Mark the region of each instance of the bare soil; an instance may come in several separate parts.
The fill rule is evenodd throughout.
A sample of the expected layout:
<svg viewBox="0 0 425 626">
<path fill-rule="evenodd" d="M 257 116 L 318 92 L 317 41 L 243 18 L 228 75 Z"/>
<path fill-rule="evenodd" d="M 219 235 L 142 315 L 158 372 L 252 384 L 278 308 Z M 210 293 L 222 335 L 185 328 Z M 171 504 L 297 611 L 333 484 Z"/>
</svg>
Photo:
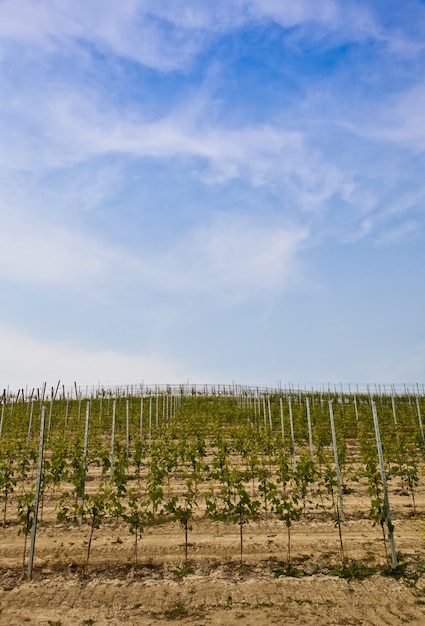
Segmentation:
<svg viewBox="0 0 425 626">
<path fill-rule="evenodd" d="M 44 522 L 38 528 L 33 580 L 27 583 L 23 575 L 22 560 L 24 539 L 13 521 L 0 530 L 0 624 L 11 625 L 34 624 L 55 626 L 158 625 L 175 624 L 246 626 L 259 624 L 352 625 L 425 624 L 425 560 L 424 527 L 420 514 L 412 518 L 408 496 L 392 496 L 396 546 L 402 561 L 399 569 L 391 575 L 384 574 L 386 561 L 381 529 L 373 526 L 363 513 L 370 506 L 363 494 L 352 494 L 347 497 L 347 520 L 343 525 L 344 546 L 349 569 L 342 578 L 338 531 L 331 519 L 324 519 L 318 514 L 293 526 L 290 570 L 284 562 L 287 556 L 286 529 L 283 523 L 272 517 L 252 520 L 244 526 L 244 549 L 242 566 L 239 554 L 239 526 L 230 522 L 215 522 L 202 516 L 194 519 L 189 535 L 188 564 L 184 564 L 184 531 L 178 523 L 171 522 L 146 528 L 140 543 L 138 568 L 132 566 L 133 538 L 123 524 L 110 522 L 95 531 L 89 566 L 83 569 L 90 528 L 55 523 L 53 504 L 46 507 Z M 418 511 L 425 511 L 424 493 L 417 493 Z"/>
</svg>

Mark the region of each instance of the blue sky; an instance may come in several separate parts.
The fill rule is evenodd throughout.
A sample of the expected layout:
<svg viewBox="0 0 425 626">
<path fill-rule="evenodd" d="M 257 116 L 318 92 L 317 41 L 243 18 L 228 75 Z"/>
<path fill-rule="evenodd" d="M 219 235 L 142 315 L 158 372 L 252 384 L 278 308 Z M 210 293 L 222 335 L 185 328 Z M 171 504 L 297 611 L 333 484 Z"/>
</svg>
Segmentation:
<svg viewBox="0 0 425 626">
<path fill-rule="evenodd" d="M 0 313 L 0 387 L 39 386 L 43 382 L 93 384 L 220 382 L 269 385 L 290 383 L 304 385 L 332 382 L 421 383 L 425 378 L 425 2 L 382 0 L 215 0 L 0 0 L 0 279 L 2 294 Z"/>
</svg>

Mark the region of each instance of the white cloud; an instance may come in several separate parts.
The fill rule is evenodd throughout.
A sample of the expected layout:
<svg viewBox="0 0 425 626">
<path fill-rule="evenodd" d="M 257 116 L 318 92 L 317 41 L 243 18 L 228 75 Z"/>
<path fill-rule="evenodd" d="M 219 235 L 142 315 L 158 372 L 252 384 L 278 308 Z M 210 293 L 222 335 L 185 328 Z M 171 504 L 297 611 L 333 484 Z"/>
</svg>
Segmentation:
<svg viewBox="0 0 425 626">
<path fill-rule="evenodd" d="M 55 225 L 43 220 L 39 220 L 31 212 L 23 213 L 9 206 L 7 210 L 2 210 L 2 231 L 3 239 L 0 248 L 0 275 L 3 280 L 34 285 L 53 286 L 65 289 L 85 290 L 89 284 L 103 279 L 111 268 L 121 264 L 119 256 L 105 247 L 98 241 L 88 236 L 79 234 L 59 225 Z"/>
<path fill-rule="evenodd" d="M 35 170 L 68 166 L 101 156 L 115 154 L 140 158 L 172 159 L 181 157 L 195 160 L 188 163 L 188 168 L 202 176 L 203 181 L 217 183 L 236 178 L 244 179 L 254 185 L 281 182 L 293 193 L 299 194 L 300 204 L 307 209 L 320 205 L 336 191 L 341 182 L 337 166 L 325 163 L 322 155 L 308 144 L 305 133 L 270 124 L 263 124 L 229 128 L 204 119 L 208 102 L 200 105 L 196 98 L 187 102 L 184 111 L 178 110 L 157 120 L 148 122 L 139 114 L 108 109 L 95 97 L 67 91 L 62 93 L 28 93 L 13 105 L 13 113 L 27 120 L 24 130 L 18 133 L 13 125 L 2 124 L 3 143 L 0 147 L 0 162 L 4 168 Z"/>
<path fill-rule="evenodd" d="M 228 30 L 257 22 L 273 21 L 286 29 L 313 24 L 319 27 L 318 36 L 333 35 L 329 41 L 331 45 L 336 41 L 363 41 L 369 38 L 383 43 L 396 53 L 409 56 L 425 48 L 421 36 L 413 38 L 412 33 L 404 34 L 400 24 L 395 28 L 385 27 L 379 20 L 379 12 L 374 12 L 370 3 L 357 0 L 299 0 L 295 1 L 281 0 L 217 0 L 213 3 L 208 0 L 197 0 L 196 4 L 191 0 L 184 0 L 178 3 L 171 0 L 146 0 L 143 7 L 146 11 L 184 30 L 202 29 L 211 32 Z M 420 18 L 420 8 L 410 6 L 419 12 L 415 14 Z"/>
<path fill-rule="evenodd" d="M 7 42 L 35 45 L 48 53 L 78 46 L 85 41 L 92 43 L 101 51 L 132 59 L 145 65 L 163 70 L 172 70 L 185 67 L 208 41 L 208 35 L 218 31 L 226 31 L 254 21 L 272 20 L 286 28 L 314 22 L 343 39 L 362 39 L 369 37 L 393 42 L 401 49 L 406 48 L 409 42 L 399 34 L 387 35 L 377 23 L 368 9 L 358 3 L 340 2 L 336 0 L 299 0 L 292 2 L 277 0 L 217 0 L 213 3 L 208 0 L 183 0 L 177 3 L 169 0 L 49 0 L 3 0 L 0 4 L 0 38 Z"/>
<path fill-rule="evenodd" d="M 59 191 L 53 194 L 35 186 L 20 195 L 3 193 L 0 197 L 0 214 L 2 225 L 3 241 L 0 250 L 0 278 L 7 283 L 57 288 L 61 290 L 88 293 L 99 287 L 108 291 L 123 278 L 141 288 L 170 293 L 188 292 L 205 296 L 213 289 L 217 295 L 239 299 L 248 297 L 259 291 L 285 291 L 300 280 L 299 256 L 309 237 L 308 229 L 296 224 L 283 224 L 280 218 L 250 218 L 235 211 L 204 217 L 183 234 L 176 235 L 167 250 L 154 250 L 141 246 L 125 249 L 114 241 L 113 233 L 98 235 L 85 233 L 78 217 L 66 216 L 68 203 L 73 202 L 78 195 L 77 190 L 62 199 Z M 45 202 L 54 204 L 54 211 L 40 209 Z M 31 192 L 37 197 L 33 202 Z"/>
<path fill-rule="evenodd" d="M 248 3 L 252 14 L 258 17 L 265 17 L 270 18 L 285 27 L 292 27 L 308 21 L 315 21 L 333 29 L 339 24 L 341 11 L 339 3 L 334 0 L 323 0 L 319 3 L 314 0 L 298 0 L 298 2 L 281 2 L 278 0 L 252 0 Z"/>
<path fill-rule="evenodd" d="M 425 84 L 420 84 L 409 90 L 405 91 L 393 98 L 382 107 L 382 114 L 380 117 L 380 123 L 371 128 L 366 124 L 365 131 L 378 139 L 393 142 L 399 145 L 405 145 L 423 151 L 425 148 L 425 120 L 423 112 L 425 109 Z"/>
<path fill-rule="evenodd" d="M 397 28 L 385 26 L 379 19 L 379 12 L 373 10 L 373 6 L 369 1 L 364 2 L 345 0 L 341 1 L 337 0 L 299 0 L 295 2 L 282 2 L 278 0 L 252 0 L 252 4 L 258 15 L 273 19 L 284 27 L 290 27 L 313 22 L 321 26 L 321 34 L 332 35 L 329 42 L 331 46 L 336 41 L 358 41 L 373 40 L 385 44 L 388 49 L 403 56 L 409 56 L 425 49 L 421 38 L 413 38 L 410 32 L 407 36 L 397 23 Z"/>
<path fill-rule="evenodd" d="M 407 220 L 406 222 L 394 227 L 390 228 L 385 232 L 385 231 L 377 237 L 376 244 L 391 244 L 405 239 L 409 236 L 417 232 L 420 227 L 418 223 L 413 220 Z"/>
<path fill-rule="evenodd" d="M 262 224 L 239 215 L 217 215 L 213 222 L 196 230 L 183 240 L 158 263 L 162 278 L 173 289 L 181 289 L 238 300 L 256 295 L 260 292 L 280 292 L 291 288 L 302 279 L 298 256 L 308 237 L 308 231 L 299 227 L 284 227 L 275 223 Z"/>
<path fill-rule="evenodd" d="M 361 104 L 361 118 L 354 122 L 350 120 L 338 121 L 338 126 L 346 129 L 355 135 L 365 138 L 370 142 L 391 143 L 400 148 L 408 148 L 417 151 L 423 151 L 425 147 L 425 119 L 423 113 L 425 106 L 425 84 L 419 80 L 413 87 L 402 89 L 396 92 L 385 94 L 380 101 L 366 101 Z"/>
<path fill-rule="evenodd" d="M 133 59 L 148 66 L 164 70 L 175 69 L 185 64 L 197 48 L 194 41 L 187 38 L 183 41 L 178 33 L 164 33 L 159 25 L 155 23 L 143 9 L 143 4 L 136 0 L 125 0 L 119 3 L 109 0 L 72 1 L 68 0 L 41 0 L 35 3 L 30 0 L 4 0 L 0 5 L 0 37 L 5 42 L 35 45 L 46 53 L 69 51 L 74 47 L 79 47 L 83 41 L 92 43 L 102 51 Z"/>
<path fill-rule="evenodd" d="M 239 178 L 253 185 L 275 185 L 284 191 L 286 204 L 307 215 L 326 213 L 329 199 L 340 197 L 350 205 L 349 230 L 359 215 L 362 220 L 375 209 L 381 192 L 375 181 L 383 177 L 368 172 L 370 184 L 365 193 L 364 163 L 354 155 L 343 171 L 335 156 L 327 159 L 325 142 L 319 150 L 321 120 L 288 117 L 281 125 L 276 122 L 227 128 L 225 123 L 216 124 L 208 115 L 209 100 L 200 105 L 196 97 L 187 97 L 185 107 L 148 122 L 139 109 L 113 110 L 114 104 L 95 92 L 95 87 L 80 86 L 72 80 L 65 86 L 60 80 L 40 82 L 28 80 L 16 81 L 16 74 L 5 76 L 0 85 L 5 96 L 0 103 L 1 123 L 0 165 L 5 169 L 40 171 L 65 167 L 113 154 L 129 157 L 156 159 L 186 159 L 187 170 L 201 177 L 204 182 L 219 183 Z M 155 56 L 155 46 L 150 39 L 152 29 L 164 39 L 158 19 L 167 21 L 183 31 L 201 30 L 227 29 L 251 20 L 273 19 L 286 26 L 313 20 L 337 31 L 346 21 L 345 27 L 380 34 L 373 19 L 365 9 L 352 3 L 345 10 L 340 2 L 325 0 L 320 3 L 310 0 L 288 3 L 275 0 L 242 0 L 194 3 L 188 0 L 182 3 L 129 0 L 118 3 L 95 0 L 86 3 L 67 0 L 39 0 L 37 11 L 29 0 L 4 0 L 0 5 L 0 36 L 5 41 L 28 41 L 59 50 L 64 42 L 90 40 L 118 54 L 136 56 L 146 48 Z M 421 87 L 394 100 L 388 112 L 382 111 L 373 124 L 344 125 L 374 141 L 391 141 L 421 150 L 425 144 L 425 129 L 422 112 L 425 105 L 425 92 Z M 107 263 L 102 250 L 96 251 L 96 243 L 88 240 L 81 247 L 88 261 L 86 273 L 96 277 Z M 62 255 L 64 265 L 81 265 L 81 253 L 58 228 L 52 240 L 61 241 L 61 251 L 67 250 L 68 260 Z M 193 52 L 186 45 L 186 36 L 180 31 L 180 44 L 188 59 Z M 37 267 L 36 274 L 57 274 L 57 269 Z M 173 52 L 161 45 L 162 54 L 183 63 Z M 19 274 L 19 260 L 12 250 L 11 257 Z M 41 259 L 41 245 L 34 241 L 33 248 Z M 360 236 L 366 229 L 355 224 L 354 229 Z M 41 233 L 40 242 L 49 247 L 47 237 Z M 20 240 L 30 238 L 25 228 Z M 335 120 L 331 119 L 329 130 L 331 136 Z M 151 65 L 162 64 L 159 56 Z M 22 25 L 22 15 L 31 16 Z M 49 257 L 54 258 L 56 252 L 52 249 Z"/>
<path fill-rule="evenodd" d="M 191 381 L 201 383 L 210 381 L 211 373 L 189 370 L 186 363 L 160 354 L 133 354 L 109 350 L 90 350 L 64 342 L 49 342 L 23 334 L 17 331 L 0 327 L 0 342 L 2 354 L 0 365 L 0 389 L 6 388 L 9 384 L 13 390 L 24 387 L 41 387 L 44 381 L 55 386 L 59 378 L 66 387 L 71 387 L 74 381 L 82 385 L 95 385 L 99 382 L 104 385 L 134 384 L 143 382 L 160 384 L 185 382 L 189 377 Z"/>
</svg>

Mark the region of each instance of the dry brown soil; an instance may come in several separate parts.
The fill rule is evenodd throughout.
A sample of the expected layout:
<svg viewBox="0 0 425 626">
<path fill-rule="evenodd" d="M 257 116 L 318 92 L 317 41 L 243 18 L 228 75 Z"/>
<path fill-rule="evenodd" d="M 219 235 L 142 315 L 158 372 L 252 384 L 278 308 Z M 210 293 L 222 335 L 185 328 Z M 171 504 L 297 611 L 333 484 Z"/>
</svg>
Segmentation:
<svg viewBox="0 0 425 626">
<path fill-rule="evenodd" d="M 333 570 L 340 566 L 338 532 L 331 520 L 316 516 L 294 524 L 292 538 L 293 575 L 287 575 L 281 562 L 286 558 L 286 531 L 282 521 L 272 518 L 251 521 L 243 527 L 245 535 L 243 565 L 239 564 L 239 528 L 237 524 L 211 521 L 202 516 L 194 519 L 189 538 L 189 563 L 184 569 L 184 536 L 181 526 L 174 522 L 147 528 L 140 543 L 139 566 L 135 571 L 131 564 L 133 539 L 122 524 L 107 523 L 95 532 L 89 566 L 84 576 L 82 572 L 89 530 L 87 526 L 78 527 L 56 524 L 53 507 L 46 506 L 44 521 L 38 528 L 33 582 L 25 582 L 22 573 L 23 536 L 17 534 L 18 526 L 13 521 L 0 531 L 0 624 L 15 626 L 26 624 L 58 626 L 153 625 L 177 624 L 242 626 L 267 624 L 352 625 L 425 624 L 425 575 L 422 571 L 425 560 L 424 527 L 421 515 L 411 517 L 410 498 L 402 494 L 392 496 L 396 546 L 406 564 L 398 577 L 384 575 L 385 554 L 380 528 L 374 528 L 366 517 L 369 504 L 363 493 L 353 493 L 346 497 L 347 519 L 343 526 L 344 545 L 347 559 L 379 570 L 363 579 L 338 577 Z M 417 493 L 418 511 L 424 511 L 425 498 L 423 493 Z"/>
</svg>

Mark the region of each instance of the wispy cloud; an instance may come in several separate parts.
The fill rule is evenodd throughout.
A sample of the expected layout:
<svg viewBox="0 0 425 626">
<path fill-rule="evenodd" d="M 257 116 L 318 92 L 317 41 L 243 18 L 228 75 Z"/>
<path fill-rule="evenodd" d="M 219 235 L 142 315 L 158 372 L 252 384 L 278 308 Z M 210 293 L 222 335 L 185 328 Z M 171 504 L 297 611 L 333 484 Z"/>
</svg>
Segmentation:
<svg viewBox="0 0 425 626">
<path fill-rule="evenodd" d="M 20 102 L 15 102 L 10 115 L 15 118 L 15 124 L 7 125 L 8 115 L 4 115 L 3 140 L 0 150 L 0 161 L 6 169 L 39 171 L 44 169 L 66 167 L 105 155 L 119 154 L 128 157 L 162 159 L 187 158 L 189 171 L 201 177 L 205 182 L 222 183 L 231 179 L 240 178 L 253 185 L 283 183 L 305 209 L 316 207 L 336 192 L 341 180 L 336 166 L 325 162 L 319 151 L 310 144 L 304 131 L 268 123 L 230 128 L 226 125 L 204 119 L 209 102 L 200 105 L 195 94 L 193 103 L 187 102 L 185 110 L 177 109 L 157 120 L 147 122 L 141 113 L 129 110 L 125 112 L 105 107 L 95 94 L 85 95 L 67 91 L 57 93 L 56 88 L 53 92 L 23 93 Z M 26 120 L 26 124 L 18 131 L 17 115 Z"/>
<path fill-rule="evenodd" d="M 99 383 L 105 385 L 112 384 L 163 383 L 182 383 L 189 377 L 194 382 L 204 382 L 212 380 L 213 373 L 209 371 L 201 372 L 192 370 L 183 360 L 169 358 L 153 353 L 137 355 L 111 350 L 91 350 L 76 346 L 65 341 L 47 341 L 0 326 L 0 344 L 2 348 L 2 357 L 0 365 L 0 379 L 2 388 L 10 385 L 15 389 L 26 385 L 40 388 L 44 382 L 55 386 L 59 378 L 66 387 L 72 386 L 74 382 L 95 385 Z"/>
<path fill-rule="evenodd" d="M 259 291 L 285 291 L 302 279 L 298 257 L 308 238 L 308 230 L 298 225 L 284 226 L 273 218 L 266 224 L 237 213 L 217 214 L 177 237 L 177 241 L 162 252 L 143 248 L 127 250 L 111 241 L 85 234 L 76 224 L 52 223 L 47 219 L 38 217 L 29 210 L 16 207 L 2 212 L 2 230 L 4 238 L 0 251 L 0 276 L 4 281 L 76 291 L 85 291 L 118 281 L 124 275 L 129 283 L 138 284 L 140 288 L 170 293 L 189 293 L 204 296 L 213 293 L 237 300 L 251 297 Z"/>
<path fill-rule="evenodd" d="M 405 211 L 407 206 L 405 201 L 397 208 L 392 200 L 385 201 L 385 207 L 379 208 L 383 201 L 381 188 L 389 189 L 402 184 L 408 173 L 397 167 L 393 156 L 389 168 L 385 160 L 370 169 L 367 161 L 362 163 L 362 154 L 349 153 L 346 135 L 340 151 L 346 161 L 343 166 L 320 147 L 322 128 L 317 136 L 311 124 L 296 130 L 270 124 L 262 124 L 230 128 L 210 120 L 203 114 L 209 103 L 200 104 L 197 98 L 187 104 L 186 111 L 177 110 L 157 120 L 146 122 L 140 113 L 132 111 L 123 116 L 120 111 L 104 107 L 92 93 L 92 100 L 82 94 L 39 94 L 39 103 L 30 98 L 21 98 L 22 116 L 31 119 L 34 132 L 30 143 L 25 143 L 26 133 L 22 135 L 22 154 L 17 151 L 16 131 L 14 126 L 4 128 L 4 139 L 0 151 L 0 160 L 6 169 L 18 171 L 24 169 L 40 172 L 69 167 L 79 163 L 90 163 L 90 185 L 80 179 L 75 186 L 74 200 L 78 205 L 87 201 L 85 190 L 89 189 L 95 204 L 97 183 L 104 174 L 95 172 L 94 160 L 110 155 L 118 155 L 124 159 L 186 160 L 187 172 L 209 184 L 220 185 L 232 179 L 239 179 L 252 186 L 271 186 L 282 190 L 286 213 L 290 213 L 308 231 L 313 220 L 317 234 L 323 228 L 321 222 L 338 200 L 348 208 L 339 211 L 333 230 L 343 241 L 354 241 L 371 234 L 384 217 Z M 69 252 L 68 262 L 63 259 L 65 265 L 78 264 L 78 258 L 87 257 L 86 272 L 93 276 L 112 262 L 111 255 L 100 252 L 95 258 L 103 258 L 100 264 L 94 261 L 93 252 L 100 246 L 88 240 L 78 246 L 91 252 L 80 257 L 70 243 L 65 245 L 66 236 L 58 230 L 59 250 L 63 256 L 65 249 Z M 389 141 L 393 131 L 386 126 L 374 126 L 368 137 L 367 127 L 345 125 L 346 132 L 363 136 L 366 141 Z M 45 241 L 51 226 L 44 229 L 39 240 L 41 248 Z M 50 267 L 47 272 L 37 270 L 37 274 L 48 276 L 59 270 Z M 55 212 L 67 200 L 57 196 Z M 25 250 L 30 247 L 23 240 L 25 230 L 19 237 Z M 7 221 L 12 231 L 17 229 L 12 220 Z M 413 137 L 413 123 L 409 128 L 409 137 Z M 13 258 L 26 258 L 10 254 L 9 266 Z M 418 202 L 423 194 L 419 189 L 416 194 Z M 17 262 L 16 268 L 25 266 L 25 262 Z M 34 253 L 38 246 L 37 242 L 32 248 Z M 11 207 L 4 205 L 6 213 Z"/>
<path fill-rule="evenodd" d="M 76 377 L 117 379 L 116 360 L 126 379 L 135 379 L 131 373 L 152 367 L 152 377 L 179 375 L 181 363 L 145 351 L 162 341 L 163 354 L 177 354 L 192 343 L 192 364 L 215 355 L 217 364 L 230 340 L 239 350 L 266 315 L 255 354 L 268 342 L 286 314 L 288 324 L 309 330 L 310 343 L 329 325 L 323 344 L 329 363 L 314 362 L 315 371 L 354 370 L 345 358 L 350 339 L 344 319 L 352 319 L 352 285 L 358 283 L 359 309 L 393 320 L 410 320 L 400 297 L 391 309 L 360 301 L 365 280 L 362 258 L 395 258 L 405 239 L 412 243 L 412 258 L 401 260 L 404 277 L 423 254 L 425 184 L 423 177 L 425 144 L 423 66 L 425 11 L 422 1 L 408 0 L 402 5 L 366 0 L 180 0 L 0 0 L 0 218 L 1 222 L 0 281 L 11 297 L 1 319 L 26 324 L 27 336 L 0 330 L 0 340 L 10 356 L 11 370 L 21 379 L 31 376 L 22 357 L 28 344 L 34 372 L 37 350 L 42 356 L 40 378 Z M 353 323 L 366 344 L 359 351 L 357 373 L 370 357 L 370 346 L 387 346 L 381 322 L 373 328 L 358 315 Z M 314 272 L 320 285 L 329 285 L 329 300 L 323 303 L 311 287 Z M 67 322 L 68 343 L 54 344 L 33 337 L 57 337 Z M 41 298 L 29 320 L 23 304 L 35 295 Z M 104 351 L 69 348 L 71 335 L 79 345 L 107 346 Z M 308 346 L 301 358 L 295 340 L 292 355 L 303 373 Z M 210 340 L 208 356 L 197 355 L 197 343 Z M 420 288 L 409 311 L 424 308 Z M 129 357 L 106 349 L 121 342 Z M 110 326 L 123 319 L 121 331 L 111 339 Z M 326 349 L 329 343 L 342 346 L 338 358 Z M 422 371 L 420 357 L 404 370 Z M 410 333 L 421 334 L 420 326 L 406 321 Z M 305 289 L 317 303 L 309 308 L 304 299 Z M 371 286 L 386 284 L 382 276 L 372 277 Z M 408 347 L 418 342 L 401 329 Z M 281 355 L 277 348 L 273 368 L 279 367 Z M 69 353 L 70 370 L 60 352 Z M 229 333 L 219 343 L 223 324 Z M 137 344 L 142 360 L 132 358 Z M 377 275 L 386 264 L 375 262 Z M 48 300 L 50 319 L 42 311 Z M 336 316 L 332 302 L 342 305 Z M 20 357 L 13 357 L 12 340 Z M 389 364 L 387 372 L 401 372 Z"/>
<path fill-rule="evenodd" d="M 35 46 L 47 54 L 57 51 L 70 52 L 74 49 L 88 44 L 96 46 L 99 51 L 132 59 L 142 64 L 162 70 L 173 70 L 185 65 L 199 48 L 196 37 L 182 37 L 179 29 L 168 29 L 156 20 L 154 13 L 145 11 L 142 3 L 136 0 L 128 0 L 119 3 L 108 1 L 92 0 L 88 2 L 72 2 L 68 0 L 42 0 L 35 5 L 29 0 L 6 0 L 0 4 L 0 38 L 7 43 L 11 41 L 15 44 Z"/>
<path fill-rule="evenodd" d="M 285 227 L 277 223 L 265 225 L 257 220 L 253 221 L 241 215 L 217 215 L 209 224 L 196 230 L 172 249 L 160 263 L 163 272 L 175 289 L 186 289 L 193 293 L 218 294 L 235 301 L 249 297 L 254 297 L 260 292 L 282 292 L 295 285 L 303 278 L 298 256 L 308 237 L 307 230 L 297 226 Z"/>
<path fill-rule="evenodd" d="M 408 220 L 407 222 L 401 224 L 401 225 L 390 228 L 378 236 L 376 240 L 376 244 L 389 244 L 404 240 L 409 236 L 413 234 L 417 231 L 420 226 L 416 221 L 412 220 Z"/>
<path fill-rule="evenodd" d="M 425 85 L 422 83 L 389 97 L 387 102 L 380 105 L 380 115 L 373 125 L 366 122 L 357 126 L 355 130 L 372 139 L 412 148 L 422 152 L 425 148 L 425 117 L 423 113 L 425 109 Z"/>
<path fill-rule="evenodd" d="M 400 48 L 400 42 L 403 38 L 405 47 L 409 41 L 399 30 L 389 34 L 379 24 L 366 3 L 331 0 L 299 0 L 295 2 L 282 2 L 278 0 L 219 0 L 213 3 L 208 0 L 200 0 L 195 4 L 187 0 L 177 3 L 166 0 L 126 0 L 118 3 L 110 1 L 93 0 L 89 2 L 65 0 L 41 0 L 35 4 L 29 0 L 3 0 L 0 6 L 0 38 L 9 41 L 35 45 L 49 53 L 54 50 L 77 46 L 89 42 L 101 51 L 132 59 L 145 65 L 167 71 L 185 67 L 202 48 L 209 43 L 209 35 L 266 20 L 273 21 L 285 28 L 315 23 L 328 32 L 333 32 L 341 40 L 356 40 L 368 38 L 393 42 Z"/>
<path fill-rule="evenodd" d="M 105 97 L 105 92 L 81 77 L 63 80 L 57 74 L 52 81 L 44 67 L 33 81 L 15 80 L 19 72 L 8 70 L 6 62 L 0 86 L 5 96 L 0 105 L 1 127 L 0 164 L 6 169 L 41 171 L 64 168 L 112 154 L 130 158 L 161 160 L 186 159 L 187 171 L 210 184 L 222 184 L 235 178 L 254 186 L 270 185 L 282 190 L 286 206 L 301 214 L 312 213 L 325 214 L 338 199 L 350 207 L 346 228 L 361 233 L 367 231 L 360 224 L 376 207 L 381 185 L 387 184 L 381 176 L 385 164 L 374 174 L 361 154 L 356 155 L 348 134 L 361 136 L 368 142 L 393 142 L 398 148 L 402 145 L 415 149 L 423 147 L 425 130 L 421 113 L 425 99 L 421 86 L 391 97 L 391 112 L 385 110 L 382 102 L 360 107 L 362 118 L 352 122 L 358 115 L 356 101 L 351 108 L 344 94 L 334 94 L 323 104 L 329 111 L 317 119 L 309 113 L 317 104 L 315 88 L 301 96 L 301 107 L 256 123 L 230 125 L 225 117 L 208 115 L 214 99 L 214 88 L 203 100 L 194 86 L 183 102 L 171 103 L 169 109 L 158 115 L 148 115 L 141 102 L 126 101 L 118 106 Z M 112 55 L 136 57 L 146 48 L 159 57 L 150 61 L 151 65 L 166 68 L 160 56 L 169 57 L 174 69 L 206 44 L 205 33 L 199 41 L 192 33 L 231 29 L 241 25 L 273 21 L 287 28 L 302 24 L 320 24 L 326 33 L 343 33 L 354 38 L 370 37 L 378 40 L 402 34 L 380 23 L 370 3 L 342 3 L 332 0 L 319 3 L 306 0 L 294 4 L 274 1 L 242 0 L 194 3 L 187 0 L 178 6 L 168 1 L 142 3 L 134 0 L 121 3 L 41 1 L 36 9 L 28 0 L 7 0 L 0 4 L 0 34 L 5 48 L 25 42 L 40 46 L 45 43 L 47 52 L 61 53 L 64 43 L 80 48 L 83 41 L 108 49 Z M 328 150 L 333 137 L 338 137 L 337 124 L 348 131 L 337 151 Z M 183 51 L 184 61 L 172 49 L 154 42 L 152 32 Z M 379 121 L 369 122 L 376 107 L 380 110 Z M 22 25 L 21 16 L 27 13 L 35 17 Z M 347 158 L 343 168 L 339 161 L 339 151 Z M 342 101 L 346 116 L 337 109 Z M 330 139 L 323 137 L 323 123 Z M 331 88 L 318 84 L 317 91 Z M 169 28 L 176 29 L 169 38 Z"/>
<path fill-rule="evenodd" d="M 86 290 L 89 285 L 101 281 L 112 268 L 120 265 L 120 258 L 97 240 L 81 233 L 77 233 L 63 226 L 52 224 L 28 212 L 24 215 L 14 207 L 11 212 L 4 212 L 2 216 L 2 229 L 3 239 L 0 248 L 0 276 L 4 281 L 39 286 L 53 286 L 59 289 Z"/>
</svg>

